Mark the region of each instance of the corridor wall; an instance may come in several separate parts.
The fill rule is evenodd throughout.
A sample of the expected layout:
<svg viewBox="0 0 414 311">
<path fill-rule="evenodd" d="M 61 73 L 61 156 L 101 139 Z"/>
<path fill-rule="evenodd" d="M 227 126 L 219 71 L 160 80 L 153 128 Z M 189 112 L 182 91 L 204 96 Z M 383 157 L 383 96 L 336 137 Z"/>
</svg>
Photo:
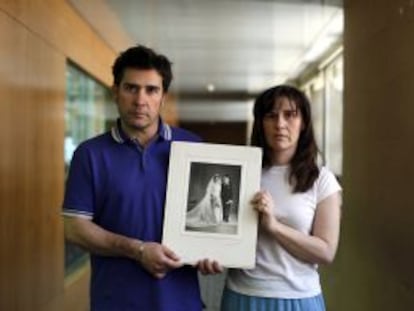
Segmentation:
<svg viewBox="0 0 414 311">
<path fill-rule="evenodd" d="M 414 124 L 413 120 L 414 110 L 414 43 L 412 39 L 414 31 L 414 1 L 366 1 L 350 0 L 345 2 L 344 60 L 345 70 L 343 183 L 344 195 L 342 238 L 337 259 L 325 277 L 324 285 L 327 298 L 327 309 L 336 311 L 411 310 L 414 302 L 414 209 L 412 193 L 414 170 Z"/>
<path fill-rule="evenodd" d="M 63 151 L 66 59 L 70 59 L 106 85 L 111 85 L 110 67 L 116 54 L 89 26 L 65 0 L 0 0 L 0 143 L 1 147 L 0 164 L 0 310 L 43 310 L 88 310 L 87 268 L 65 286 L 64 277 L 63 229 L 60 208 L 64 187 L 64 160 Z"/>
</svg>

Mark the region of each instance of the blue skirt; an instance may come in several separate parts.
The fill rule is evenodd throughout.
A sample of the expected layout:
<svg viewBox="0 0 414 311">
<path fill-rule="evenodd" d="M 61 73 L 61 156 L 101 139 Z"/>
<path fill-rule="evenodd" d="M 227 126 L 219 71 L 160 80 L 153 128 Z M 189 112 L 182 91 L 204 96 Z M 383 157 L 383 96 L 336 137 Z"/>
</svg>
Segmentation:
<svg viewBox="0 0 414 311">
<path fill-rule="evenodd" d="M 221 303 L 221 311 L 325 311 L 325 303 L 322 294 L 310 298 L 292 299 L 285 299 L 261 297 L 250 296 L 238 293 L 231 290 L 226 287 L 224 290 Z"/>
</svg>

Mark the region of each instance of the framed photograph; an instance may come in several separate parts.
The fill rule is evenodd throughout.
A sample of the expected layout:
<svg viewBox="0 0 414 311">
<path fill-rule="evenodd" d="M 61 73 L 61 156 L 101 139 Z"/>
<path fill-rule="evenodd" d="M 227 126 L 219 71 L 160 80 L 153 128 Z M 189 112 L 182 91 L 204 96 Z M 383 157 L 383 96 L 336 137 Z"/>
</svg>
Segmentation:
<svg viewBox="0 0 414 311">
<path fill-rule="evenodd" d="M 206 258 L 217 261 L 224 267 L 253 268 L 255 264 L 255 258 L 258 218 L 250 203 L 253 196 L 260 188 L 260 181 L 262 154 L 261 148 L 253 147 L 203 143 L 173 142 L 171 148 L 162 243 L 172 249 L 181 259 L 184 263 L 193 264 L 199 260 Z"/>
</svg>

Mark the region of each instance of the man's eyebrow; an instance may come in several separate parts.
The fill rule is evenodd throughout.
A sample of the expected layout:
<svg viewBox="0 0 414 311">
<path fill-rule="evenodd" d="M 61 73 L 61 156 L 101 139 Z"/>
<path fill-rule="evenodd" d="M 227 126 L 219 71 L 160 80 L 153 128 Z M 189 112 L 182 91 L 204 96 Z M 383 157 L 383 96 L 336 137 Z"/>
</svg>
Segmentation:
<svg viewBox="0 0 414 311">
<path fill-rule="evenodd" d="M 132 82 L 124 82 L 124 85 L 130 86 L 141 87 L 146 87 L 161 88 L 161 86 L 156 84 L 150 83 L 143 85 Z"/>
<path fill-rule="evenodd" d="M 155 84 L 146 84 L 145 87 L 162 88 L 160 87 L 162 86 Z"/>
<path fill-rule="evenodd" d="M 132 82 L 125 82 L 122 84 L 129 86 L 136 86 L 136 87 L 140 85 Z"/>
</svg>

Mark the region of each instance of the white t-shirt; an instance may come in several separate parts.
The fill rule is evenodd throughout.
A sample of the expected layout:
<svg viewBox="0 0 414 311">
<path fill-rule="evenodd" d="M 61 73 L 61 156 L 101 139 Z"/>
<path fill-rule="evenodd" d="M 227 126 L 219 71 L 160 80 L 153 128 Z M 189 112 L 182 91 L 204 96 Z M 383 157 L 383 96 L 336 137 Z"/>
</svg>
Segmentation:
<svg viewBox="0 0 414 311">
<path fill-rule="evenodd" d="M 231 269 L 228 274 L 227 285 L 231 290 L 247 295 L 290 299 L 311 297 L 322 293 L 317 265 L 304 262 L 289 254 L 275 239 L 263 234 L 259 231 L 257 248 L 256 267 L 249 270 Z M 275 214 L 282 222 L 303 233 L 310 234 L 313 222 L 317 204 L 330 195 L 342 190 L 340 186 L 332 172 L 325 167 L 321 167 L 319 176 L 312 187 L 305 193 L 292 193 L 292 188 L 289 184 L 288 180 L 289 166 L 274 166 L 262 172 L 261 188 L 269 191 L 273 198 L 275 206 Z"/>
</svg>

